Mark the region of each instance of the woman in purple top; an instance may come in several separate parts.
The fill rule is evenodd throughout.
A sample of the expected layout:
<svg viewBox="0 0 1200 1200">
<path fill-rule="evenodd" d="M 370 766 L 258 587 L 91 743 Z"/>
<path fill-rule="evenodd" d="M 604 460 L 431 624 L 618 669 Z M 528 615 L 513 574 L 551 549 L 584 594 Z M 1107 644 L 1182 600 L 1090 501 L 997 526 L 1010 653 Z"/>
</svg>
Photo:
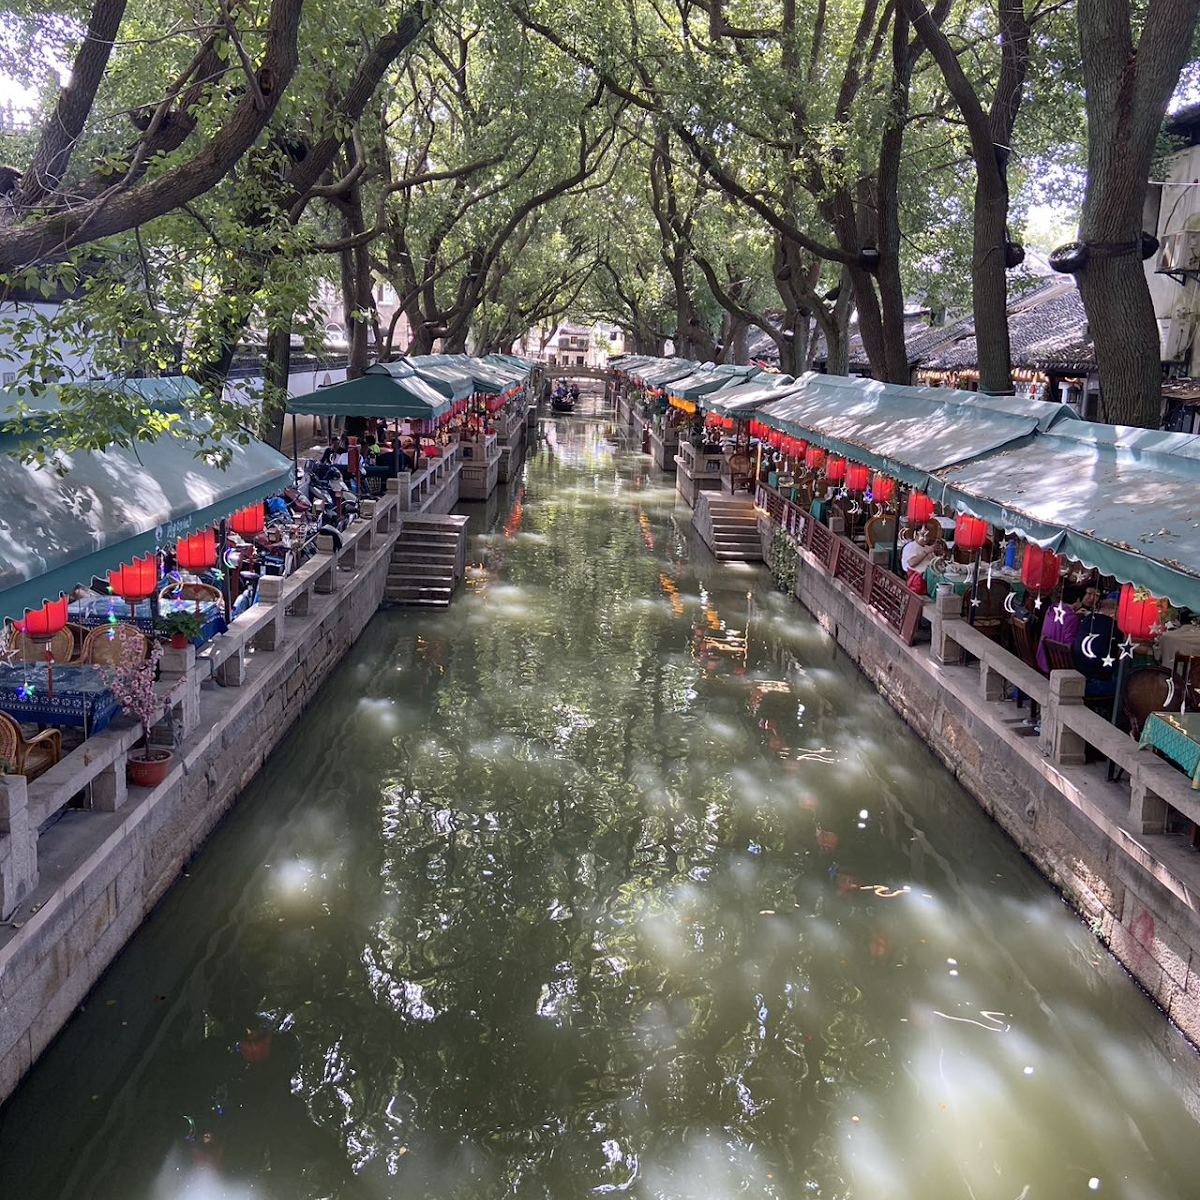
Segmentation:
<svg viewBox="0 0 1200 1200">
<path fill-rule="evenodd" d="M 1094 588 L 1068 582 L 1063 588 L 1061 601 L 1050 609 L 1044 621 L 1036 655 L 1036 660 L 1040 670 L 1048 674 L 1050 670 L 1044 644 L 1048 640 L 1073 645 L 1081 623 L 1080 611 L 1092 609 L 1096 601 L 1097 594 Z"/>
</svg>

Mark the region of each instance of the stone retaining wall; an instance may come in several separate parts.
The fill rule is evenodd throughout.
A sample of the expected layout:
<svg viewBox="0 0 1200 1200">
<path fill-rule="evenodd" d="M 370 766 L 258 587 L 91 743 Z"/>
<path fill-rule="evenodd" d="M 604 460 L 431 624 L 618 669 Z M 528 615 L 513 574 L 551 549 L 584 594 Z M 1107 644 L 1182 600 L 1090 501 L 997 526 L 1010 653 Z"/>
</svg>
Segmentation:
<svg viewBox="0 0 1200 1200">
<path fill-rule="evenodd" d="M 1053 738 L 1046 737 L 1064 680 L 1050 680 L 1041 739 L 1022 720 L 1030 711 L 1002 701 L 976 665 L 939 660 L 930 644 L 909 646 L 801 550 L 794 593 L 984 809 L 1015 842 L 1025 855 L 1083 916 L 1116 957 L 1194 1045 L 1200 1045 L 1200 858 L 1181 838 L 1143 831 L 1141 781 L 1165 765 L 1137 752 L 1129 736 L 1108 726 L 1108 735 L 1118 740 L 1110 750 L 1129 766 L 1131 776 L 1119 784 L 1107 781 L 1103 762 L 1056 761 Z M 773 524 L 760 514 L 765 557 L 770 554 Z M 940 614 L 934 614 L 934 643 L 943 632 Z"/>
<path fill-rule="evenodd" d="M 273 649 L 242 647 L 220 667 L 227 686 L 198 682 L 198 721 L 179 749 L 183 761 L 160 787 L 151 790 L 129 788 L 113 811 L 67 809 L 62 818 L 37 841 L 38 881 L 13 915 L 12 926 L 0 930 L 0 1103 L 8 1096 L 170 886 L 374 615 L 383 597 L 392 547 L 401 527 L 391 497 L 341 560 L 327 549 L 329 571 L 292 598 L 287 612 L 281 598 L 278 626 L 272 632 Z M 123 753 L 116 767 L 123 773 Z"/>
</svg>

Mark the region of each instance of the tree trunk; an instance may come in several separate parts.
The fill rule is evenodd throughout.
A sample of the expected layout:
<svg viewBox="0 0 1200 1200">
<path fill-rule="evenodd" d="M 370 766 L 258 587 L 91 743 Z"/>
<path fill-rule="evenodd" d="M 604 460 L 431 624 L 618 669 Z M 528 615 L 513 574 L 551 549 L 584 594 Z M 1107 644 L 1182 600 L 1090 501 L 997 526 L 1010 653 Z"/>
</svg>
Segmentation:
<svg viewBox="0 0 1200 1200">
<path fill-rule="evenodd" d="M 264 376 L 264 416 L 269 418 L 270 423 L 264 439 L 276 449 L 281 449 L 284 427 L 290 370 L 292 319 L 286 315 L 268 332 L 267 353 Z"/>
<path fill-rule="evenodd" d="M 1076 9 L 1083 63 L 1088 121 L 1088 171 L 1079 235 L 1088 248 L 1088 261 L 1077 277 L 1096 352 L 1106 415 L 1110 421 L 1155 428 L 1161 423 L 1161 352 L 1156 321 L 1141 261 L 1142 214 L 1157 135 L 1195 31 L 1200 0 L 1150 0 L 1138 46 L 1134 46 L 1126 0 L 1090 0 Z"/>
<path fill-rule="evenodd" d="M 1008 328 L 1005 253 L 1007 230 L 1008 195 L 1006 187 L 996 171 L 978 170 L 976 174 L 972 285 L 972 297 L 977 349 L 980 392 L 997 395 L 1012 394 L 1010 341 Z"/>
</svg>

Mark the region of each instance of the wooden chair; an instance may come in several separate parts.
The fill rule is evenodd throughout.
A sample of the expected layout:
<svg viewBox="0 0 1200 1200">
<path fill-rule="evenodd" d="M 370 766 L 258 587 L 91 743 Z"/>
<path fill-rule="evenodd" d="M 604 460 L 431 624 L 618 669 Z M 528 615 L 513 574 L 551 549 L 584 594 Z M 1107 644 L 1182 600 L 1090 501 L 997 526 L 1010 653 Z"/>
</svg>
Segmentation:
<svg viewBox="0 0 1200 1200">
<path fill-rule="evenodd" d="M 143 661 L 149 655 L 149 644 L 144 634 L 134 626 L 126 623 L 119 623 L 114 625 L 97 627 L 89 631 L 84 641 L 83 662 L 90 664 L 114 666 L 121 661 L 123 647 L 128 643 L 137 645 L 140 650 L 140 657 Z"/>
<path fill-rule="evenodd" d="M 55 729 L 43 731 L 30 739 L 26 739 L 18 723 L 5 713 L 0 712 L 0 759 L 11 774 L 23 775 L 29 780 L 36 778 L 58 762 L 61 756 L 62 731 Z"/>
<path fill-rule="evenodd" d="M 864 530 L 864 536 L 868 549 L 873 549 L 879 546 L 891 547 L 895 539 L 897 518 L 894 514 L 884 515 L 872 516 L 866 523 Z"/>
<path fill-rule="evenodd" d="M 1146 719 L 1151 713 L 1158 711 L 1181 712 L 1186 694 L 1186 688 L 1165 668 L 1154 666 L 1144 666 L 1130 671 L 1126 678 L 1122 698 L 1122 710 L 1133 738 L 1139 739 Z"/>
<path fill-rule="evenodd" d="M 1040 643 L 1045 652 L 1045 656 L 1051 670 L 1076 670 L 1076 665 L 1072 648 L 1069 644 L 1046 638 Z"/>
<path fill-rule="evenodd" d="M 985 580 L 980 580 L 975 598 L 981 602 L 972 610 L 972 591 L 969 587 L 963 595 L 963 617 L 969 619 L 974 610 L 974 628 L 991 640 L 999 642 L 1003 634 L 1006 613 L 1005 602 L 1012 588 L 1006 581 L 993 579 L 990 584 Z"/>
<path fill-rule="evenodd" d="M 1037 629 L 1032 624 L 1032 618 L 1025 618 L 1013 616 L 1010 622 L 1014 645 L 1018 656 L 1024 664 L 1041 673 L 1036 654 L 1036 644 Z"/>
<path fill-rule="evenodd" d="M 70 662 L 73 656 L 74 639 L 69 627 L 64 627 L 50 640 L 49 645 L 43 640 L 36 640 L 21 632 L 14 631 L 10 645 L 10 649 L 14 654 L 15 661 L 28 663 L 35 662 L 44 662 L 48 647 L 54 663 L 63 664 Z"/>
</svg>

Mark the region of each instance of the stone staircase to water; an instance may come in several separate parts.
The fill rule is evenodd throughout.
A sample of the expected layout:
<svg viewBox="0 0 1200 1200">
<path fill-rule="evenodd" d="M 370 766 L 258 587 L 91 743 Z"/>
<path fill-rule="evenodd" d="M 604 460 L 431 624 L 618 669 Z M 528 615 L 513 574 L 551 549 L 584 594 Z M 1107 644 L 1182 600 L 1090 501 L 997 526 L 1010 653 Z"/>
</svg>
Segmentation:
<svg viewBox="0 0 1200 1200">
<path fill-rule="evenodd" d="M 736 561 L 759 562 L 763 560 L 755 506 L 752 500 L 732 497 L 721 493 L 699 492 L 693 516 L 693 523 L 701 537 L 716 558 L 721 561 Z"/>
<path fill-rule="evenodd" d="M 465 572 L 466 517 L 428 514 L 406 514 L 402 519 L 401 532 L 393 548 L 386 585 L 385 598 L 388 604 L 425 607 L 448 607 L 453 594 Z"/>
</svg>

